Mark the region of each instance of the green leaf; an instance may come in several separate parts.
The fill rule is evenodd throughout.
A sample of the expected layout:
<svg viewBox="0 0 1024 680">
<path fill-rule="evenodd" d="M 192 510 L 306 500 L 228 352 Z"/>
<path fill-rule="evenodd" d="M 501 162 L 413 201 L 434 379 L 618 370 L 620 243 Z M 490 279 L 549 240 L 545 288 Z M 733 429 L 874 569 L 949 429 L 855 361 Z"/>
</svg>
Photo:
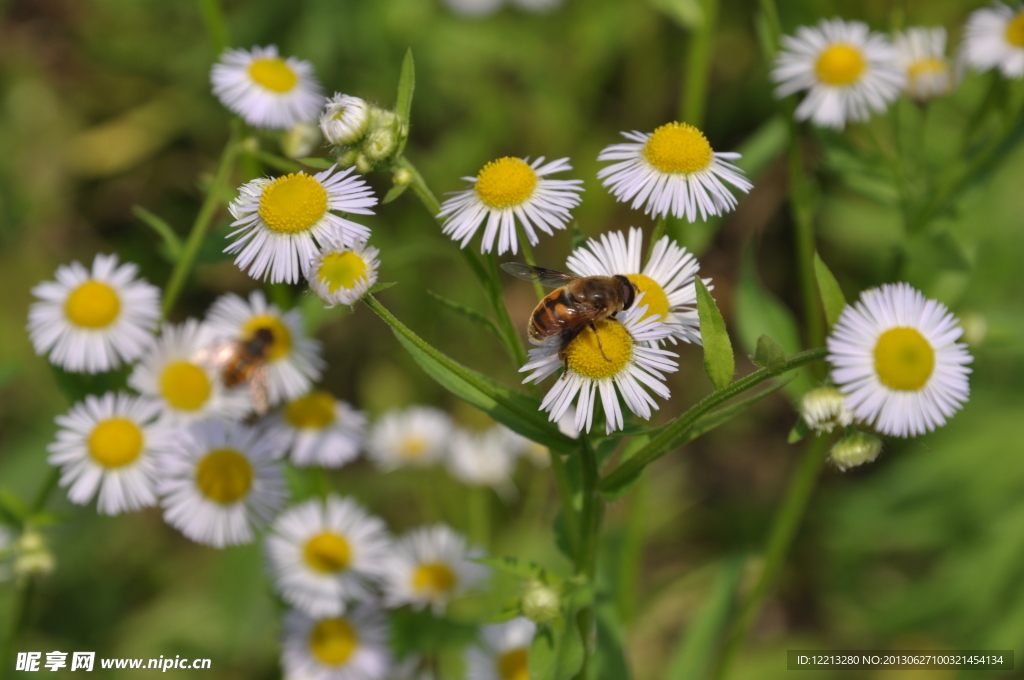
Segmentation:
<svg viewBox="0 0 1024 680">
<path fill-rule="evenodd" d="M 415 68 L 412 50 L 408 48 L 403 60 L 401 68 L 395 112 L 398 117 L 400 126 L 400 140 L 397 153 L 401 154 L 404 149 L 408 136 L 410 125 L 411 108 L 415 86 Z"/>
<path fill-rule="evenodd" d="M 375 284 L 368 290 L 367 295 L 372 295 L 378 292 L 389 289 L 397 284 L 397 282 L 379 282 Z"/>
<path fill-rule="evenodd" d="M 84 374 L 68 372 L 51 364 L 50 367 L 58 387 L 69 404 L 74 404 L 84 399 L 88 395 L 101 395 L 107 392 L 122 389 L 126 386 L 128 375 L 132 367 L 124 367 L 115 371 L 95 374 Z"/>
<path fill-rule="evenodd" d="M 785 353 L 779 345 L 767 335 L 762 335 L 758 338 L 756 352 L 753 359 L 754 363 L 769 370 L 773 374 L 778 374 L 785 368 L 786 358 Z"/>
<path fill-rule="evenodd" d="M 260 150 L 254 152 L 254 156 L 262 163 L 277 172 L 290 173 L 302 172 L 302 166 L 300 163 L 265 151 Z"/>
<path fill-rule="evenodd" d="M 316 169 L 322 170 L 329 169 L 338 163 L 335 160 L 322 158 L 310 157 L 297 159 L 297 162 L 305 166 Z"/>
<path fill-rule="evenodd" d="M 140 206 L 137 205 L 132 207 L 132 213 L 139 219 L 148 226 L 162 238 L 169 261 L 176 262 L 180 259 L 182 253 L 183 245 L 180 239 L 171 226 L 164 220 L 155 214 Z"/>
<path fill-rule="evenodd" d="M 810 431 L 809 427 L 802 417 L 797 419 L 797 421 L 789 433 L 786 441 L 790 444 L 796 443 L 803 439 Z"/>
<path fill-rule="evenodd" d="M 402 184 L 394 185 L 387 193 L 382 201 L 382 204 L 387 204 L 395 200 L 405 192 L 412 183 L 404 183 Z"/>
<path fill-rule="evenodd" d="M 572 247 L 574 251 L 585 246 L 587 240 L 580 229 L 578 221 L 574 221 L 571 226 L 572 242 Z"/>
<path fill-rule="evenodd" d="M 18 529 L 22 528 L 29 515 L 29 511 L 27 506 L 21 498 L 14 492 L 6 488 L 0 488 L 0 521 L 10 526 Z"/>
<path fill-rule="evenodd" d="M 432 291 L 428 290 L 427 293 L 436 300 L 452 310 L 460 314 L 490 331 L 500 339 L 501 337 L 500 331 L 493 321 L 481 313 L 466 306 L 451 300 Z"/>
<path fill-rule="evenodd" d="M 695 281 L 697 292 L 697 304 L 701 335 L 704 348 L 704 367 L 716 390 L 720 390 L 729 385 L 735 372 L 735 361 L 731 342 L 727 332 L 724 320 L 714 300 L 701 280 L 698 276 Z"/>
<path fill-rule="evenodd" d="M 495 558 L 483 558 L 472 560 L 478 563 L 488 566 L 497 571 L 524 580 L 538 579 L 547 584 L 554 584 L 561 582 L 561 578 L 554 575 L 533 562 L 519 559 L 515 557 L 508 556 Z"/>
<path fill-rule="evenodd" d="M 819 292 L 829 328 L 833 327 L 846 304 L 845 298 L 837 281 L 816 251 L 814 257 L 814 268 Z"/>
<path fill-rule="evenodd" d="M 494 624 L 503 623 L 515 618 L 522 616 L 522 598 L 517 596 L 506 601 L 502 606 L 501 610 L 492 616 L 488 617 L 484 622 L 488 624 Z"/>
<path fill-rule="evenodd" d="M 664 14 L 686 30 L 697 31 L 705 22 L 705 12 L 701 5 L 699 0 L 649 0 L 650 5 Z"/>
<path fill-rule="evenodd" d="M 455 647 L 463 647 L 475 641 L 477 633 L 477 626 L 433 615 L 429 610 L 414 611 L 407 608 L 393 611 L 390 616 L 392 649 L 400 659 L 410 654 L 434 655 L 446 648 Z"/>
<path fill-rule="evenodd" d="M 567 680 L 575 675 L 582 666 L 584 654 L 583 645 L 575 619 L 569 619 L 570 625 L 565 625 L 566 617 L 561 617 L 547 626 L 539 627 L 530 648 L 529 659 L 529 680 Z"/>
<path fill-rule="evenodd" d="M 596 670 L 596 680 L 629 680 L 629 672 L 623 649 L 623 634 L 622 627 L 616 616 L 614 603 L 610 600 L 606 600 L 596 608 L 596 626 L 597 642 L 594 652 L 594 666 Z"/>
</svg>

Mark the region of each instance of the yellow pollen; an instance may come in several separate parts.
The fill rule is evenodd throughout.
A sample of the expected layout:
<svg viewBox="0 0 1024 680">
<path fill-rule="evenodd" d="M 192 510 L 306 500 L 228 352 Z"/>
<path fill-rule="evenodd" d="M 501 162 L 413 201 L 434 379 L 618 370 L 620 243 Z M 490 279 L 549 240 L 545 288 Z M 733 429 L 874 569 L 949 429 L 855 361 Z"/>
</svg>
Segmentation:
<svg viewBox="0 0 1024 680">
<path fill-rule="evenodd" d="M 359 637 L 349 622 L 343 618 L 321 619 L 311 630 L 308 643 L 310 651 L 321 663 L 328 665 L 339 666 L 346 663 L 359 646 Z"/>
<path fill-rule="evenodd" d="M 328 286 L 328 292 L 333 294 L 340 288 L 349 289 L 354 287 L 359 281 L 364 279 L 367 271 L 367 265 L 363 258 L 351 251 L 328 253 L 324 258 L 317 273 L 319 282 Z"/>
<path fill-rule="evenodd" d="M 304 547 L 303 553 L 305 561 L 312 569 L 324 573 L 333 573 L 343 570 L 351 563 L 351 549 L 347 540 L 343 537 L 331 532 L 324 532 L 309 540 Z"/>
<path fill-rule="evenodd" d="M 851 45 L 843 43 L 838 43 L 830 46 L 821 52 L 817 60 L 815 68 L 819 80 L 830 85 L 849 85 L 857 81 L 867 68 L 867 63 L 859 49 Z"/>
<path fill-rule="evenodd" d="M 402 439 L 399 445 L 399 455 L 403 460 L 412 461 L 420 459 L 424 454 L 428 447 L 428 442 L 422 437 L 414 434 L 406 436 Z"/>
<path fill-rule="evenodd" d="M 885 385 L 895 390 L 918 391 L 926 385 L 933 371 L 935 362 L 935 351 L 925 337 L 917 329 L 906 327 L 896 327 L 883 332 L 879 338 L 874 350 L 875 368 L 880 381 Z"/>
<path fill-rule="evenodd" d="M 68 319 L 77 326 L 89 328 L 102 328 L 111 324 L 118 316 L 120 309 L 120 300 L 115 290 L 110 286 L 102 282 L 94 280 L 88 280 L 80 285 L 71 292 L 65 303 L 65 313 Z"/>
<path fill-rule="evenodd" d="M 298 76 L 284 60 L 278 57 L 252 60 L 248 68 L 248 72 L 253 81 L 265 88 L 278 93 L 290 92 L 298 82 Z"/>
<path fill-rule="evenodd" d="M 708 167 L 713 162 L 713 150 L 703 133 L 697 128 L 686 123 L 673 122 L 658 127 L 643 146 L 643 155 L 649 163 L 662 172 L 687 174 L 697 172 Z"/>
<path fill-rule="evenodd" d="M 235 450 L 229 449 L 217 449 L 209 452 L 198 463 L 195 475 L 197 485 L 201 493 L 210 500 L 223 504 L 231 504 L 243 498 L 248 492 L 251 486 L 254 474 L 253 469 L 247 458 Z"/>
<path fill-rule="evenodd" d="M 517 205 L 528 199 L 533 193 L 538 181 L 537 174 L 530 165 L 521 159 L 512 157 L 504 157 L 486 164 L 479 173 L 475 186 L 475 191 L 483 203 L 492 208 L 503 208 Z"/>
<path fill-rule="evenodd" d="M 133 462 L 142 452 L 144 440 L 142 431 L 133 421 L 123 418 L 113 418 L 97 423 L 88 437 L 88 450 L 91 458 L 105 468 L 117 468 Z"/>
<path fill-rule="evenodd" d="M 322 429 L 334 422 L 335 418 L 335 397 L 328 392 L 319 390 L 312 392 L 289 403 L 285 409 L 284 416 L 285 420 L 296 429 Z"/>
<path fill-rule="evenodd" d="M 645 293 L 639 304 L 648 306 L 648 310 L 643 319 L 650 317 L 660 317 L 664 323 L 670 310 L 668 298 L 662 286 L 649 277 L 643 274 L 631 274 L 626 277 L 638 287 L 638 293 Z"/>
<path fill-rule="evenodd" d="M 266 357 L 268 361 L 274 361 L 289 354 L 292 344 L 292 337 L 288 328 L 278 317 L 270 315 L 260 315 L 248 320 L 242 329 L 242 338 L 247 341 L 253 338 L 257 330 L 262 329 L 269 330 L 273 339 L 266 351 Z"/>
<path fill-rule="evenodd" d="M 190 362 L 182 360 L 168 364 L 164 369 L 160 377 L 160 393 L 171 406 L 177 409 L 185 411 L 194 411 L 200 409 L 210 396 L 212 387 L 211 383 L 205 371 L 201 368 Z"/>
<path fill-rule="evenodd" d="M 275 179 L 263 188 L 259 203 L 259 215 L 268 228 L 275 232 L 290 234 L 306 231 L 319 221 L 328 210 L 328 194 L 319 181 L 312 176 L 304 173 L 293 173 Z"/>
<path fill-rule="evenodd" d="M 436 562 L 420 564 L 413 573 L 412 584 L 414 591 L 418 594 L 432 596 L 449 594 L 456 587 L 457 576 L 447 564 Z"/>
<path fill-rule="evenodd" d="M 1005 35 L 1008 42 L 1016 47 L 1024 47 L 1024 9 L 1016 14 L 1012 20 L 1007 25 Z"/>
<path fill-rule="evenodd" d="M 529 680 L 529 674 L 528 663 L 529 653 L 527 648 L 516 648 L 502 654 L 496 659 L 496 668 L 498 676 L 501 680 Z"/>
<path fill-rule="evenodd" d="M 589 327 L 573 340 L 564 350 L 565 359 L 569 369 L 584 377 L 597 380 L 612 377 L 620 373 L 628 364 L 632 356 L 633 338 L 621 323 L 615 320 L 604 319 L 594 322 L 597 332 Z M 597 342 L 600 334 L 600 346 Z"/>
</svg>

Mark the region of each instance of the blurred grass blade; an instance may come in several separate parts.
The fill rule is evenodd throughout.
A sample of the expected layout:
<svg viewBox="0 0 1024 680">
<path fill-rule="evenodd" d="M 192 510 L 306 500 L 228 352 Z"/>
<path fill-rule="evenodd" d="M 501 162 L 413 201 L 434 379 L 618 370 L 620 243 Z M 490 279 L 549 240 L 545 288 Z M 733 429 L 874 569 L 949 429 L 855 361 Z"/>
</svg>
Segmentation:
<svg viewBox="0 0 1024 680">
<path fill-rule="evenodd" d="M 229 44 L 229 34 L 227 24 L 219 0 L 198 0 L 203 22 L 215 54 L 219 56 Z"/>
<path fill-rule="evenodd" d="M 162 238 L 168 254 L 172 262 L 178 260 L 181 256 L 183 249 L 183 245 L 180 239 L 169 224 L 157 215 L 140 206 L 137 205 L 132 207 L 132 212 L 135 216 L 152 229 Z"/>
<path fill-rule="evenodd" d="M 450 309 L 460 314 L 471 321 L 485 328 L 495 335 L 501 341 L 501 334 L 498 328 L 494 322 L 481 313 L 466 306 L 451 300 L 428 289 L 427 294 Z"/>
<path fill-rule="evenodd" d="M 827 322 L 829 328 L 833 327 L 846 304 L 845 298 L 837 281 L 816 251 L 814 257 L 814 269 L 818 287 Z"/>
<path fill-rule="evenodd" d="M 704 350 L 704 367 L 716 390 L 720 390 L 729 385 L 735 372 L 735 360 L 731 342 L 728 335 L 723 317 L 714 300 L 701 279 L 697 277 L 695 281 L 697 292 L 697 304 L 701 334 Z"/>
<path fill-rule="evenodd" d="M 338 163 L 332 159 L 312 157 L 305 158 L 297 159 L 297 162 L 305 166 L 316 169 L 321 170 L 329 169 Z"/>
<path fill-rule="evenodd" d="M 410 122 L 411 108 L 415 86 L 415 68 L 412 50 L 410 46 L 406 51 L 401 68 L 395 112 L 398 117 L 400 125 L 400 140 L 398 148 L 398 155 L 404 151 L 410 128 Z"/>
</svg>

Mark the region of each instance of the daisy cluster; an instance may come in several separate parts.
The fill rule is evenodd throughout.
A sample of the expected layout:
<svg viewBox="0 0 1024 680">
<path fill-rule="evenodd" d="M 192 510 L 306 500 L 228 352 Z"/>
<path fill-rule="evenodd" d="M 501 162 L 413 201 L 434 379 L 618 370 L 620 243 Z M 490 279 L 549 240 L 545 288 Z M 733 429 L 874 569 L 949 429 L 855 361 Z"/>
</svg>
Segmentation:
<svg viewBox="0 0 1024 680">
<path fill-rule="evenodd" d="M 806 93 L 794 112 L 797 120 L 808 120 L 818 126 L 842 130 L 846 124 L 867 121 L 873 113 L 883 113 L 902 93 L 921 104 L 951 94 L 965 68 L 981 71 L 996 69 L 1007 79 L 1024 77 L 1024 4 L 1012 6 L 997 2 L 991 7 L 977 10 L 969 16 L 963 30 L 963 41 L 954 57 L 947 56 L 947 31 L 941 27 L 912 27 L 891 36 L 872 31 L 865 23 L 837 18 L 821 20 L 816 26 L 801 26 L 792 36 L 784 36 L 770 77 L 777 84 L 776 95 L 781 98 L 800 92 Z"/>
</svg>

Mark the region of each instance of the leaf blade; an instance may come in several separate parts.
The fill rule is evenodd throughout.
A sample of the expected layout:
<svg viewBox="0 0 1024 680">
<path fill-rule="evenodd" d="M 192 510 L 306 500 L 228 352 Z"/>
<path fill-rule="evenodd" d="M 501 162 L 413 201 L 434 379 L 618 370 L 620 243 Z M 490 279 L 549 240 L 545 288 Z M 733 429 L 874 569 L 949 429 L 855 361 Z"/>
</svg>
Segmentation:
<svg viewBox="0 0 1024 680">
<path fill-rule="evenodd" d="M 400 139 L 397 153 L 401 154 L 404 150 L 408 136 L 410 125 L 411 108 L 415 87 L 415 66 L 411 47 L 407 49 L 401 67 L 395 111 L 399 121 L 399 133 Z"/>
<path fill-rule="evenodd" d="M 822 302 L 829 328 L 834 326 L 846 304 L 845 298 L 837 281 L 816 251 L 814 257 L 814 269 L 820 297 Z"/>
<path fill-rule="evenodd" d="M 695 281 L 697 292 L 697 304 L 701 335 L 704 348 L 704 367 L 716 390 L 720 390 L 729 385 L 735 372 L 735 358 L 723 317 L 713 298 L 701 279 L 697 277 Z"/>
</svg>

